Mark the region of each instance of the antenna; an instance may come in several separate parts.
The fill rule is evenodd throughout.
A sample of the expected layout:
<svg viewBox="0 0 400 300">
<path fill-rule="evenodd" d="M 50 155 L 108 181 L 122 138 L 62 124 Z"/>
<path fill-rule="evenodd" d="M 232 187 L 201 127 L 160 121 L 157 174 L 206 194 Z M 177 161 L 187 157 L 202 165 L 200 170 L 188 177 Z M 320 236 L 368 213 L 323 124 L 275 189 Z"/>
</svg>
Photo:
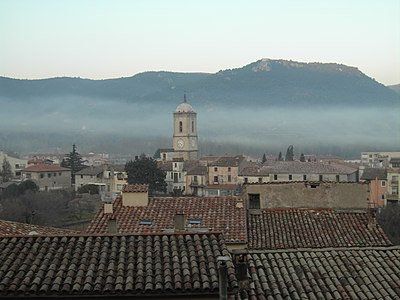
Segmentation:
<svg viewBox="0 0 400 300">
<path fill-rule="evenodd" d="M 184 91 L 184 103 L 188 102 L 187 101 L 186 96 L 186 91 Z"/>
</svg>

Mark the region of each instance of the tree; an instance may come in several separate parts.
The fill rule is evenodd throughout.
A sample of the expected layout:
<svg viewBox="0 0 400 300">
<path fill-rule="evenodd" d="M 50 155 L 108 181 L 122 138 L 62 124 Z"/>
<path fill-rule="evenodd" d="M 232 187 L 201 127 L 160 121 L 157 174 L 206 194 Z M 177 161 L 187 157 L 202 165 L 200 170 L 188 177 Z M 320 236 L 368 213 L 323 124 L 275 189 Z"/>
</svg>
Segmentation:
<svg viewBox="0 0 400 300">
<path fill-rule="evenodd" d="M 303 153 L 301 153 L 300 158 L 300 162 L 305 162 L 306 161 L 305 157 Z"/>
<path fill-rule="evenodd" d="M 84 168 L 85 168 L 84 161 L 79 153 L 77 152 L 75 143 L 74 145 L 73 143 L 73 147 L 72 152 L 71 152 L 65 156 L 61 163 L 61 166 L 67 168 L 71 169 L 71 181 L 73 185 L 75 182 L 75 174 Z"/>
<path fill-rule="evenodd" d="M 11 166 L 8 160 L 4 157 L 4 158 L 1 169 L 1 181 L 3 182 L 7 182 L 11 180 L 13 175 L 12 172 Z"/>
<path fill-rule="evenodd" d="M 282 161 L 283 160 L 282 155 L 281 151 L 280 153 L 279 151 L 278 160 L 278 161 Z"/>
<path fill-rule="evenodd" d="M 78 188 L 77 192 L 81 194 L 84 193 L 88 193 L 92 195 L 99 194 L 99 186 L 97 185 L 91 184 L 87 184 Z"/>
<path fill-rule="evenodd" d="M 125 166 L 125 170 L 128 176 L 128 184 L 149 184 L 149 194 L 153 195 L 154 193 L 159 192 L 165 193 L 167 185 L 165 179 L 166 173 L 158 167 L 157 163 L 152 157 L 147 157 L 143 154 L 139 157 L 136 156 L 134 161 L 129 161 Z"/>
<path fill-rule="evenodd" d="M 285 161 L 293 161 L 294 155 L 294 149 L 293 145 L 290 145 L 287 149 L 286 155 L 285 157 Z"/>
<path fill-rule="evenodd" d="M 262 159 L 262 163 L 263 165 L 266 161 L 266 155 L 264 152 Z"/>
</svg>

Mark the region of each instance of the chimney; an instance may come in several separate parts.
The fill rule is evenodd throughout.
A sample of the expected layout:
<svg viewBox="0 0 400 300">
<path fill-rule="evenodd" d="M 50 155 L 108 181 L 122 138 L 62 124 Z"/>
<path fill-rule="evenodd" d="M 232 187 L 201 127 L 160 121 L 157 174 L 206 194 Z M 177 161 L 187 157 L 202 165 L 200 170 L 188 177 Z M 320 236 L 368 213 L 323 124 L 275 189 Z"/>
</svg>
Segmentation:
<svg viewBox="0 0 400 300">
<path fill-rule="evenodd" d="M 112 218 L 108 220 L 108 233 L 116 234 L 117 232 L 117 220 L 114 218 Z"/>
<path fill-rule="evenodd" d="M 235 255 L 235 262 L 236 276 L 238 281 L 239 287 L 239 289 L 244 290 L 248 290 L 249 288 L 248 267 L 246 254 L 239 254 Z"/>
<path fill-rule="evenodd" d="M 183 212 L 176 212 L 174 218 L 174 225 L 175 231 L 184 231 L 185 229 L 185 217 Z"/>
<path fill-rule="evenodd" d="M 377 223 L 376 222 L 376 208 L 370 207 L 367 210 L 367 226 L 369 230 L 374 230 L 372 229 L 376 228 Z"/>
<path fill-rule="evenodd" d="M 219 282 L 219 299 L 222 300 L 227 300 L 228 279 L 227 268 L 227 262 L 230 258 L 227 256 L 218 256 L 217 259 L 218 266 Z"/>
<path fill-rule="evenodd" d="M 124 186 L 122 190 L 122 205 L 125 206 L 147 206 L 149 201 L 148 196 L 148 185 L 146 184 L 129 184 Z"/>
<path fill-rule="evenodd" d="M 111 203 L 104 203 L 104 214 L 113 214 L 113 204 Z"/>
</svg>

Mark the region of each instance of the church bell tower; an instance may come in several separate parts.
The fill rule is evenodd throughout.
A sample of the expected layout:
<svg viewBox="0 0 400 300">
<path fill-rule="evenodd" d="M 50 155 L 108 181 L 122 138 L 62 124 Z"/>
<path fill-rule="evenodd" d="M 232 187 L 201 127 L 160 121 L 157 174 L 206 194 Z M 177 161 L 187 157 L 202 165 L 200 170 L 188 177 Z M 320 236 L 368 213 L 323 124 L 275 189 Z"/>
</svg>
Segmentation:
<svg viewBox="0 0 400 300">
<path fill-rule="evenodd" d="M 191 105 L 187 103 L 186 94 L 184 96 L 184 100 L 176 109 L 173 115 L 174 128 L 173 141 L 174 154 L 175 158 L 182 158 L 185 160 L 194 160 L 198 159 L 198 147 L 197 124 L 197 114 Z"/>
</svg>

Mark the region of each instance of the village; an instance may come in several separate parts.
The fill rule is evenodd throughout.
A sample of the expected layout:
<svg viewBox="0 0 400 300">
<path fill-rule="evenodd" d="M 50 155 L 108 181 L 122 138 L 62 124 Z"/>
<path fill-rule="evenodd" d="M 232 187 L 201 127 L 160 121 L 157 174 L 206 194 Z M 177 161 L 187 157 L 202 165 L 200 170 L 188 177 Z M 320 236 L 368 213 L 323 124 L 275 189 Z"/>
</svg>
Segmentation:
<svg viewBox="0 0 400 300">
<path fill-rule="evenodd" d="M 9 193 L 10 189 L 33 181 L 39 192 L 68 190 L 77 195 L 98 197 L 89 220 L 80 228 L 59 228 L 37 225 L 32 214 L 26 223 L 0 219 L 0 293 L 1 297 L 42 296 L 47 298 L 126 297 L 176 298 L 255 299 L 396 299 L 400 297 L 400 249 L 378 223 L 376 214 L 383 209 L 397 208 L 399 199 L 400 152 L 362 152 L 359 161 L 350 161 L 334 156 L 320 156 L 308 154 L 294 155 L 293 146 L 289 146 L 285 155 L 264 155 L 257 159 L 241 154 L 199 156 L 197 113 L 185 97 L 173 113 L 172 147 L 159 148 L 153 158 L 138 154 L 134 162 L 146 159 L 155 163 L 165 182 L 164 189 L 153 189 L 150 183 L 132 181 L 128 162 L 118 164 L 106 154 L 90 154 L 79 157 L 84 164 L 75 171 L 71 154 L 79 155 L 75 145 L 69 155 L 37 154 L 21 159 L 1 151 L 2 179 L 0 194 Z"/>
</svg>

